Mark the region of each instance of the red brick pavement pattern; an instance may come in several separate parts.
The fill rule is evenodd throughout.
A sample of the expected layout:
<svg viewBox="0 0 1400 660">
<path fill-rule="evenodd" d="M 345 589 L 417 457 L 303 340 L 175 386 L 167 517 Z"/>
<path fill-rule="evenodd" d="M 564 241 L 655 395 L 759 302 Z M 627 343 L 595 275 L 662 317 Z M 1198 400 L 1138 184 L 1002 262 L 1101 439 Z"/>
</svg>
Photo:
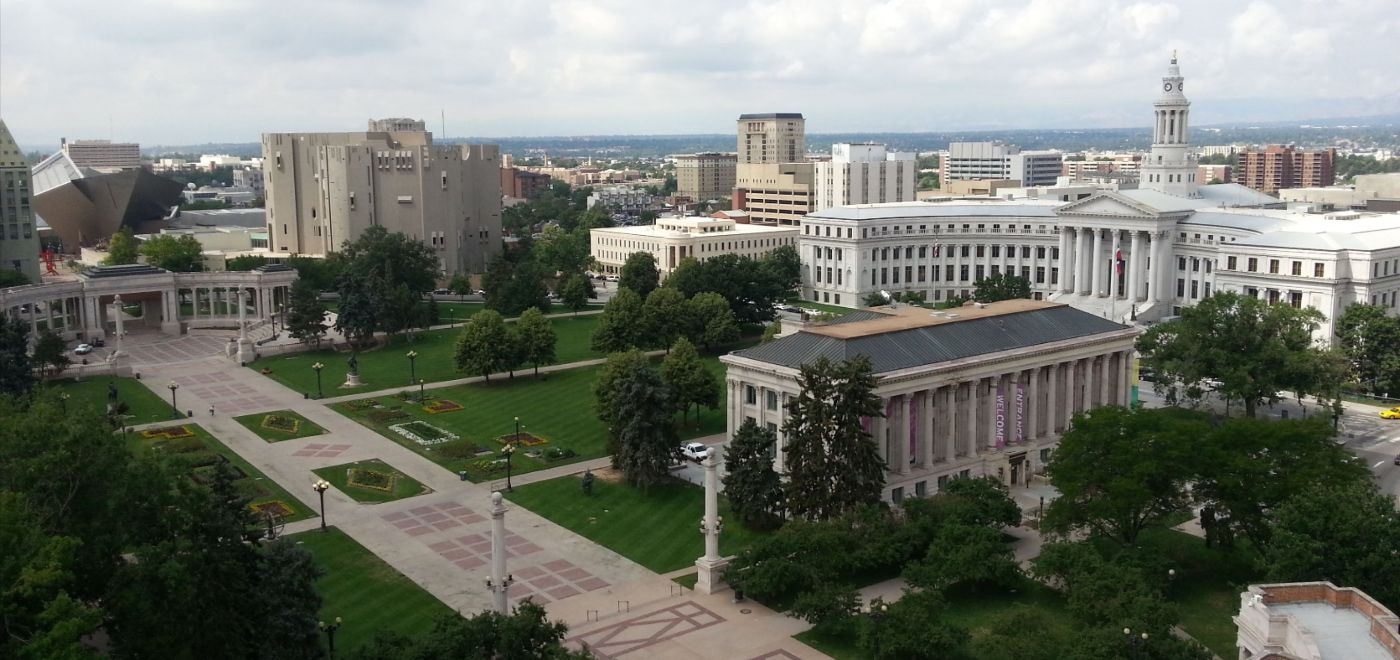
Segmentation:
<svg viewBox="0 0 1400 660">
<path fill-rule="evenodd" d="M 216 372 L 178 376 L 173 379 L 183 390 L 213 405 L 218 412 L 237 414 L 251 411 L 278 408 L 279 404 L 276 399 L 260 393 L 252 386 L 234 381 L 233 377 L 226 373 Z"/>
<path fill-rule="evenodd" d="M 597 658 L 616 658 L 639 651 L 671 639 L 725 622 L 724 618 L 691 600 L 648 614 L 569 638 L 569 642 L 586 646 Z"/>
<path fill-rule="evenodd" d="M 299 450 L 293 453 L 292 456 L 305 457 L 335 458 L 351 447 L 349 444 L 337 444 L 309 443 Z"/>
<path fill-rule="evenodd" d="M 752 658 L 749 660 L 773 660 L 777 659 L 792 660 L 800 660 L 797 656 L 783 649 L 779 649 Z"/>
<path fill-rule="evenodd" d="M 514 604 L 529 597 L 538 602 L 547 602 L 564 599 L 578 594 L 608 587 L 609 583 L 566 560 L 560 559 L 537 565 L 524 567 L 513 571 L 515 581 L 510 590 L 510 599 Z"/>
<path fill-rule="evenodd" d="M 414 537 L 461 527 L 486 521 L 487 518 L 454 501 L 447 501 L 442 503 L 419 506 L 412 509 L 382 516 L 385 521 L 407 534 Z"/>
</svg>

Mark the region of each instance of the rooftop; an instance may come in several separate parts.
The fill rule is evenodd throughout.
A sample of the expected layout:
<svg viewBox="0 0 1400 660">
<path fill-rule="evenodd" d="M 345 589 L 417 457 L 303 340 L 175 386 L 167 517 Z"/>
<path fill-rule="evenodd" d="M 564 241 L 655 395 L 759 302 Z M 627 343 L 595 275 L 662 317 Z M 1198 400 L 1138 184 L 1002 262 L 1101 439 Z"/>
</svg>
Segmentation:
<svg viewBox="0 0 1400 660">
<path fill-rule="evenodd" d="M 1055 210 L 1063 204 L 1057 201 L 1021 200 L 1008 201 L 990 198 L 984 201 L 960 199 L 948 202 L 897 202 L 840 206 L 809 214 L 806 218 L 871 221 L 906 218 L 927 218 L 976 216 L 1056 218 Z"/>
<path fill-rule="evenodd" d="M 802 113 L 747 113 L 739 115 L 739 120 L 779 119 L 803 119 Z"/>
</svg>

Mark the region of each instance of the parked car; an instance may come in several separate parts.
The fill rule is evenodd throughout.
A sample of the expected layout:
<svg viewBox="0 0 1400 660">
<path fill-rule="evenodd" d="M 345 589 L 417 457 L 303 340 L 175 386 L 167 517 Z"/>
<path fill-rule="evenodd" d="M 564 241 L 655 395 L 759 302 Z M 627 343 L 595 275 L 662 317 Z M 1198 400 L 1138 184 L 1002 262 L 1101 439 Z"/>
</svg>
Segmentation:
<svg viewBox="0 0 1400 660">
<path fill-rule="evenodd" d="M 620 282 L 620 277 L 616 275 L 607 275 L 604 279 L 608 282 Z"/>
<path fill-rule="evenodd" d="M 1399 454 L 1395 457 L 1394 462 L 1395 465 L 1400 465 L 1400 454 Z"/>
<path fill-rule="evenodd" d="M 1380 411 L 1380 417 L 1383 419 L 1400 419 L 1400 406 Z"/>
<path fill-rule="evenodd" d="M 74 349 L 74 353 L 78 355 L 87 355 L 93 351 L 93 346 L 86 343 L 81 343 Z"/>
<path fill-rule="evenodd" d="M 681 445 L 681 452 L 684 457 L 696 462 L 700 462 L 707 458 L 710 454 L 710 448 L 699 442 L 689 442 Z"/>
<path fill-rule="evenodd" d="M 433 295 L 450 295 L 453 293 L 450 289 L 444 288 L 439 288 L 432 291 Z"/>
<path fill-rule="evenodd" d="M 105 347 L 105 340 L 102 338 L 96 338 L 92 340 L 91 345 L 97 347 Z"/>
</svg>

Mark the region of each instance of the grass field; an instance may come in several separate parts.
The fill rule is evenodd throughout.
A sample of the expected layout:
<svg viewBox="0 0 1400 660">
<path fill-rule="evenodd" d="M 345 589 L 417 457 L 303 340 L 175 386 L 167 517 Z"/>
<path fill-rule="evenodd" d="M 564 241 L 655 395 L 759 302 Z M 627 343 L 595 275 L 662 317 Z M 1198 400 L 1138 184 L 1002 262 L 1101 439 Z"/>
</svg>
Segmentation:
<svg viewBox="0 0 1400 660">
<path fill-rule="evenodd" d="M 645 493 L 629 485 L 595 480 L 592 496 L 583 496 L 580 477 L 570 476 L 518 487 L 506 495 L 511 501 L 614 551 L 655 572 L 668 572 L 689 566 L 704 553 L 704 540 L 697 528 L 704 513 L 703 488 L 679 480 L 656 486 Z M 731 520 L 721 532 L 721 553 L 726 556 L 736 554 L 751 545 L 762 533 L 745 529 L 732 515 L 722 498 L 720 514 Z"/>
<path fill-rule="evenodd" d="M 340 388 L 347 375 L 349 354 L 326 349 L 295 354 L 264 357 L 249 363 L 248 367 L 256 370 L 269 369 L 267 376 L 297 391 L 317 396 L 317 376 L 311 365 L 318 362 L 326 365 L 321 374 L 323 390 L 328 398 L 358 391 L 372 391 L 395 387 L 409 387 L 412 376 L 430 383 L 470 376 L 456 370 L 454 354 L 456 341 L 461 329 L 450 328 L 415 334 L 411 341 L 404 335 L 394 337 L 387 345 L 358 353 L 358 367 L 363 386 L 352 389 Z M 576 318 L 550 319 L 557 335 L 555 363 L 565 363 L 604 357 L 590 348 L 591 338 L 598 316 L 581 316 Z M 406 353 L 411 350 L 417 353 L 411 370 Z"/>
<path fill-rule="evenodd" d="M 258 413 L 234 418 L 239 423 L 268 442 L 275 442 L 324 434 L 324 429 L 298 414 L 289 410 L 280 410 L 267 413 Z M 287 428 L 288 422 L 296 428 Z"/>
<path fill-rule="evenodd" d="M 330 527 L 327 532 L 309 531 L 287 537 L 309 552 L 325 573 L 316 583 L 323 600 L 321 615 L 322 621 L 332 621 L 339 617 L 344 622 L 336 634 L 337 653 L 350 652 L 369 640 L 379 631 L 391 631 L 415 638 L 427 633 L 437 619 L 454 613 L 451 609 L 335 527 Z"/>
<path fill-rule="evenodd" d="M 1170 529 L 1155 528 L 1144 531 L 1139 538 L 1138 545 L 1151 549 L 1151 555 L 1165 558 L 1173 564 L 1179 575 L 1168 595 L 1178 606 L 1182 628 L 1221 657 L 1233 657 L 1236 653 L 1236 628 L 1231 619 L 1239 610 L 1239 594 L 1245 586 L 1261 577 L 1253 566 L 1252 551 L 1246 541 L 1239 541 L 1236 549 L 1227 551 L 1216 548 L 1206 548 L 1203 539 Z"/>
<path fill-rule="evenodd" d="M 175 456 L 189 465 L 191 477 L 198 480 L 207 473 L 213 463 L 221 457 L 243 474 L 235 482 L 236 487 L 250 500 L 250 507 L 278 503 L 288 511 L 281 522 L 291 522 L 316 516 L 314 510 L 292 495 L 198 425 L 174 423 L 170 426 L 130 433 L 128 442 L 133 451 L 152 450 Z M 158 437 L 162 429 L 177 429 L 183 427 L 191 433 L 188 437 L 168 438 Z"/>
<path fill-rule="evenodd" d="M 608 432 L 594 410 L 593 386 L 601 367 L 594 366 L 555 372 L 538 379 L 520 374 L 514 379 L 494 379 L 489 385 L 480 383 L 432 390 L 429 394 L 433 399 L 446 399 L 463 407 L 459 410 L 434 414 L 426 412 L 415 402 L 393 397 L 383 397 L 333 405 L 335 410 L 426 456 L 455 473 L 464 469 L 474 481 L 506 478 L 504 466 L 496 463 L 503 444 L 496 439 L 514 433 L 514 417 L 519 416 L 524 431 L 545 438 L 548 443 L 536 448 L 524 447 L 512 458 L 512 474 L 521 474 L 554 465 L 607 456 Z M 460 439 L 426 448 L 388 429 L 390 425 L 419 420 L 458 435 Z M 720 408 L 702 411 L 697 420 L 694 414 L 681 429 L 681 438 L 695 438 L 725 431 L 725 411 Z M 722 377 L 723 371 L 717 358 L 704 358 L 706 366 Z M 547 452 L 557 447 L 575 454 L 551 460 Z M 527 452 L 541 451 L 539 459 L 529 456 Z"/>
<path fill-rule="evenodd" d="M 108 383 L 114 384 L 117 388 L 119 401 L 126 403 L 129 409 L 126 425 L 134 425 L 169 420 L 171 416 L 171 408 L 168 400 L 164 400 L 135 379 L 106 377 L 85 378 L 82 382 L 71 380 L 48 381 L 44 386 L 56 389 L 71 396 L 66 405 L 73 411 L 86 408 L 94 409 L 100 414 L 105 414 L 108 397 Z"/>
<path fill-rule="evenodd" d="M 428 488 L 382 461 L 375 459 L 315 469 L 313 472 L 330 483 L 336 488 L 357 501 L 373 503 L 391 501 L 419 495 L 431 492 Z M 355 474 L 355 482 L 351 480 L 352 470 Z"/>
</svg>

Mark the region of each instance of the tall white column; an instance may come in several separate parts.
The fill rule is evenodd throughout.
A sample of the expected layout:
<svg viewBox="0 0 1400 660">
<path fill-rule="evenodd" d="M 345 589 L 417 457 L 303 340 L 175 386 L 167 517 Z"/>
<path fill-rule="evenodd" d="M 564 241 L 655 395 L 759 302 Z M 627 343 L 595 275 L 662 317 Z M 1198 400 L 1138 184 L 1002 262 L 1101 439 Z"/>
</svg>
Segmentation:
<svg viewBox="0 0 1400 660">
<path fill-rule="evenodd" d="M 1052 434 L 1062 428 L 1059 421 L 1062 417 L 1062 405 L 1060 401 L 1060 388 L 1059 384 L 1060 370 L 1060 362 L 1050 364 L 1047 383 L 1048 389 L 1046 400 L 1046 435 Z"/>
<path fill-rule="evenodd" d="M 891 446 L 892 454 L 890 458 L 893 463 L 891 467 L 900 474 L 907 474 L 909 467 L 909 454 L 908 450 L 909 432 L 909 413 L 910 395 L 904 394 L 891 398 L 894 403 L 892 413 L 894 418 L 891 427 Z"/>
<path fill-rule="evenodd" d="M 1108 297 L 1112 299 L 1118 299 L 1120 286 L 1126 273 L 1124 272 L 1120 273 L 1118 265 L 1118 256 L 1121 252 L 1122 248 L 1121 231 L 1117 229 L 1113 229 L 1111 236 L 1111 246 L 1108 260 L 1109 266 L 1109 280 L 1110 284 Z"/>
<path fill-rule="evenodd" d="M 935 462 L 935 445 L 933 415 L 933 398 L 935 394 L 934 390 L 925 390 L 918 398 L 919 404 L 918 422 L 919 426 L 919 438 L 922 461 L 922 467 L 929 469 Z"/>
<path fill-rule="evenodd" d="M 1106 292 L 1104 278 L 1104 237 L 1102 229 L 1095 228 L 1093 237 L 1094 245 L 1091 259 L 1092 275 L 1092 291 L 1093 295 L 1102 297 Z"/>
<path fill-rule="evenodd" d="M 1093 237 L 1088 228 L 1080 227 L 1076 229 L 1078 241 L 1075 257 L 1076 272 L 1076 284 L 1078 292 L 1083 295 L 1091 294 L 1093 289 L 1091 272 L 1094 259 L 1092 252 Z"/>
<path fill-rule="evenodd" d="M 1171 255 L 1171 245 L 1170 232 L 1163 231 L 1153 235 L 1154 247 L 1154 267 L 1155 271 L 1153 279 L 1156 291 L 1152 299 L 1169 304 L 1173 299 L 1173 290 L 1171 286 L 1173 267 Z"/>
<path fill-rule="evenodd" d="M 1074 360 L 1066 363 L 1067 368 L 1066 375 L 1066 405 L 1065 428 L 1069 428 L 1071 417 L 1081 410 L 1079 396 L 1082 386 L 1082 374 L 1080 370 L 1081 360 Z"/>
<path fill-rule="evenodd" d="M 1120 405 L 1127 406 L 1131 405 L 1132 373 L 1134 358 L 1132 348 L 1121 352 L 1122 359 L 1121 366 L 1121 376 L 1122 390 L 1120 393 Z"/>
<path fill-rule="evenodd" d="M 506 509 L 503 503 L 503 495 L 499 492 L 493 492 L 490 497 L 491 507 L 492 529 L 491 533 L 492 571 L 491 577 L 487 582 L 488 589 L 493 592 L 493 606 L 496 612 L 503 615 L 509 614 L 508 591 L 514 578 L 506 573 L 506 531 L 504 519 Z"/>
<path fill-rule="evenodd" d="M 1142 248 L 1142 235 L 1140 231 L 1133 231 L 1131 235 L 1130 250 L 1128 257 L 1128 301 L 1135 303 L 1141 299 L 1141 283 L 1139 270 L 1143 259 Z"/>
<path fill-rule="evenodd" d="M 723 589 L 722 572 L 727 563 L 720 555 L 719 543 L 723 522 L 718 513 L 718 479 L 717 472 L 718 450 L 711 450 L 702 463 L 704 475 L 705 511 L 701 524 L 701 531 L 705 538 L 705 555 L 695 560 L 698 571 L 695 589 L 701 593 L 711 594 Z"/>
<path fill-rule="evenodd" d="M 1073 231 L 1069 227 L 1061 226 L 1059 240 L 1059 258 L 1058 262 L 1059 276 L 1058 291 L 1063 293 L 1071 291 L 1073 279 L 1071 273 L 1072 255 L 1070 251 L 1071 240 L 1069 234 Z"/>
<path fill-rule="evenodd" d="M 944 448 L 944 461 L 953 462 L 957 456 L 957 433 L 958 429 L 957 418 L 957 384 L 949 384 L 940 389 L 939 410 L 942 422 L 940 432 L 941 438 Z"/>
<path fill-rule="evenodd" d="M 1025 440 L 1032 440 L 1039 436 L 1039 418 L 1042 407 L 1040 401 L 1040 391 L 1041 367 L 1036 367 L 1029 370 L 1029 381 L 1027 385 L 1025 404 Z"/>
<path fill-rule="evenodd" d="M 1099 401 L 1100 405 L 1110 405 L 1114 403 L 1114 397 L 1112 396 L 1111 367 L 1110 362 L 1113 354 L 1107 353 L 1099 357 L 1099 372 L 1096 376 L 1099 384 Z"/>
<path fill-rule="evenodd" d="M 969 396 L 967 408 L 968 418 L 968 440 L 969 456 L 978 456 L 981 452 L 979 440 L 983 427 L 979 420 L 981 401 L 981 391 L 982 379 L 969 383 Z"/>
</svg>

